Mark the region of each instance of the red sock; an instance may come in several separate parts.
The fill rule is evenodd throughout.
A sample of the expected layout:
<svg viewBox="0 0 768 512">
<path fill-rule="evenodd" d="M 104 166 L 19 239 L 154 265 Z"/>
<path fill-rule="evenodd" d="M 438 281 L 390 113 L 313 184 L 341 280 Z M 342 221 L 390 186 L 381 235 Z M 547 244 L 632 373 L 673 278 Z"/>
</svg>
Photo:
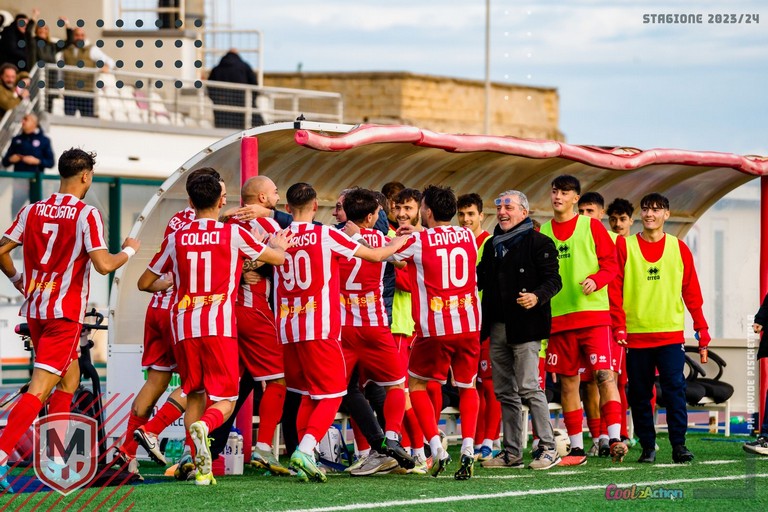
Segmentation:
<svg viewBox="0 0 768 512">
<path fill-rule="evenodd" d="M 478 418 L 476 426 L 476 433 L 479 435 L 484 435 L 486 428 L 485 426 L 486 422 L 486 401 L 485 392 L 482 386 L 483 384 L 481 381 L 476 384 L 479 386 L 478 391 L 479 401 Z M 477 439 L 475 444 L 478 444 Z M 479 440 L 482 442 L 482 439 Z"/>
<path fill-rule="evenodd" d="M 413 408 L 412 408 L 405 411 L 404 419 L 405 429 L 408 433 L 410 444 L 413 449 L 424 448 L 424 436 Z M 405 441 L 402 445 L 406 446 Z"/>
<path fill-rule="evenodd" d="M 583 411 L 580 407 L 579 409 L 572 411 L 564 412 L 563 417 L 566 430 L 569 436 L 579 435 L 582 431 L 583 417 Z"/>
<path fill-rule="evenodd" d="M 628 404 L 626 392 L 626 382 L 622 383 L 621 373 L 619 379 L 619 385 L 618 387 L 620 399 L 622 407 L 621 412 L 621 436 L 624 438 L 628 438 L 627 418 Z"/>
<path fill-rule="evenodd" d="M 597 439 L 600 435 L 602 417 L 596 418 L 587 418 L 587 424 L 590 434 L 593 439 Z"/>
<path fill-rule="evenodd" d="M 73 393 L 68 393 L 61 390 L 56 390 L 49 399 L 48 404 L 48 414 L 67 414 L 71 412 L 71 408 L 73 397 Z"/>
<path fill-rule="evenodd" d="M 600 435 L 603 436 L 608 435 L 607 424 L 606 419 L 604 415 L 603 416 L 601 411 Z"/>
<path fill-rule="evenodd" d="M 142 418 L 137 416 L 132 412 L 131 412 L 128 419 L 128 423 L 124 440 L 120 449 L 125 454 L 130 457 L 135 458 L 138 445 L 133 436 L 133 432 L 148 422 L 148 418 Z"/>
<path fill-rule="evenodd" d="M 350 418 L 350 422 L 353 430 L 354 439 L 357 446 L 358 451 L 364 451 L 370 449 L 371 447 L 366 437 L 363 435 L 354 419 Z"/>
<path fill-rule="evenodd" d="M 189 431 L 188 430 L 184 433 L 186 434 L 185 439 L 185 445 L 189 448 L 191 456 L 194 458 L 196 453 L 195 447 Z"/>
<path fill-rule="evenodd" d="M 395 432 L 401 434 L 406 401 L 404 389 L 393 387 L 387 391 L 383 407 L 384 416 L 386 420 L 386 430 Z"/>
<path fill-rule="evenodd" d="M 286 391 L 286 385 L 273 381 L 267 383 L 259 407 L 259 416 L 260 420 L 257 438 L 257 442 L 272 445 L 275 431 L 277 425 L 280 421 L 282 414 Z"/>
<path fill-rule="evenodd" d="M 427 439 L 431 439 L 438 434 L 438 430 L 434 415 L 435 409 L 426 390 L 419 390 L 417 391 L 411 390 L 410 395 L 411 401 L 418 423 Z"/>
<path fill-rule="evenodd" d="M 297 427 L 298 439 L 301 440 L 304 436 L 311 416 L 314 409 L 315 405 L 309 395 L 303 395 L 300 404 L 297 414 Z"/>
<path fill-rule="evenodd" d="M 461 424 L 462 434 L 462 438 L 475 438 L 476 432 L 477 418 L 479 410 L 479 399 L 477 389 L 473 387 L 471 388 L 459 388 L 459 404 Z"/>
<path fill-rule="evenodd" d="M 305 435 L 312 435 L 318 441 L 323 438 L 333 423 L 336 414 L 342 401 L 342 397 L 336 397 L 334 398 L 328 398 L 317 400 L 313 411 L 306 428 Z"/>
<path fill-rule="evenodd" d="M 427 388 L 427 392 L 429 396 L 434 409 L 434 413 L 436 424 L 439 424 L 442 408 L 442 386 L 439 382 L 435 381 L 428 381 Z"/>
<path fill-rule="evenodd" d="M 177 406 L 167 400 L 158 411 L 144 426 L 144 431 L 158 435 L 166 428 L 179 418 L 180 418 L 183 412 L 179 410 Z"/>
<path fill-rule="evenodd" d="M 43 404 L 37 396 L 29 393 L 24 393 L 10 412 L 7 421 L 7 425 L 0 436 L 0 450 L 10 455 L 20 439 L 31 425 L 42 408 Z M 1 464 L 5 461 L 0 461 Z"/>
<path fill-rule="evenodd" d="M 200 420 L 206 424 L 208 428 L 208 432 L 211 432 L 223 424 L 224 420 L 223 414 L 220 410 L 211 407 L 207 409 Z"/>
<path fill-rule="evenodd" d="M 609 426 L 620 424 L 621 420 L 621 402 L 613 400 L 605 403 L 601 408 L 601 416 L 605 418 L 606 425 Z M 607 428 L 606 431 L 607 434 Z"/>
<path fill-rule="evenodd" d="M 489 439 L 494 440 L 499 438 L 500 434 L 500 427 L 502 411 L 501 410 L 501 405 L 496 398 L 492 380 L 483 380 L 482 385 L 485 396 L 486 405 L 485 420 L 485 428 L 484 432 L 478 430 L 478 434 L 483 433 L 484 439 Z"/>
</svg>

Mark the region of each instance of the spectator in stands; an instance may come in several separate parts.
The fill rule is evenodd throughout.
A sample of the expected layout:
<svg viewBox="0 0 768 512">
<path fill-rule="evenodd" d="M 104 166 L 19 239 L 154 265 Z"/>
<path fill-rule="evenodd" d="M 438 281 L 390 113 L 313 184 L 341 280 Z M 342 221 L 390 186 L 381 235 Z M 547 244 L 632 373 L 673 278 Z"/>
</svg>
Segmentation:
<svg viewBox="0 0 768 512">
<path fill-rule="evenodd" d="M 8 111 L 13 109 L 29 94 L 27 89 L 20 89 L 17 87 L 18 81 L 18 71 L 15 65 L 7 63 L 0 66 L 0 119 Z"/>
<path fill-rule="evenodd" d="M 2 161 L 4 167 L 14 166 L 14 171 L 37 172 L 42 172 L 47 168 L 53 168 L 54 158 L 50 140 L 43 132 L 39 125 L 38 119 L 35 114 L 29 113 L 22 120 L 22 130 L 20 134 L 13 138 L 11 144 Z"/>
<path fill-rule="evenodd" d="M 2 165 L 6 168 L 13 166 L 15 171 L 24 172 L 42 172 L 47 168 L 52 168 L 55 163 L 50 140 L 43 132 L 39 125 L 37 115 L 29 113 L 22 120 L 22 132 L 11 140 L 11 145 L 2 160 Z M 11 210 L 14 216 L 29 199 L 29 181 L 21 179 L 14 180 Z"/>
<path fill-rule="evenodd" d="M 231 49 L 222 58 L 220 62 L 211 70 L 207 80 L 239 84 L 258 85 L 256 76 L 248 63 L 241 58 L 236 49 Z M 236 107 L 246 107 L 247 90 L 239 89 L 208 86 L 210 98 L 214 104 Z M 216 128 L 247 129 L 244 113 L 219 110 L 214 109 L 214 119 Z M 264 124 L 260 115 L 257 113 L 252 116 L 251 125 L 256 126 Z M 256 93 L 251 92 L 251 104 L 255 107 Z"/>
<path fill-rule="evenodd" d="M 97 46 L 88 44 L 86 40 L 86 34 L 83 28 L 77 27 L 72 32 L 72 44 L 61 53 L 66 66 L 75 66 L 89 68 L 98 68 L 105 73 L 114 67 L 114 60 L 109 57 Z M 96 74 L 92 72 L 88 73 L 69 71 L 64 73 L 65 89 L 82 93 L 93 93 L 95 90 Z M 66 115 L 74 115 L 79 109 L 81 116 L 94 118 L 94 96 L 74 96 L 65 94 L 64 98 Z"/>
<path fill-rule="evenodd" d="M 490 336 L 490 355 L 495 393 L 502 407 L 502 421 L 504 437 L 504 448 L 498 456 L 482 463 L 483 467 L 518 468 L 523 466 L 522 440 L 523 420 L 521 407 L 524 403 L 530 410 L 534 429 L 540 440 L 529 467 L 542 470 L 555 466 L 561 461 L 556 449 L 545 393 L 539 385 L 539 355 L 541 340 L 549 336 L 551 325 L 551 300 L 562 288 L 555 243 L 545 235 L 535 231 L 529 214 L 529 202 L 522 192 L 511 190 L 501 193 L 495 201 L 498 223 L 478 266 L 478 286 L 483 290 L 481 339 Z"/>
<path fill-rule="evenodd" d="M 0 64 L 8 63 L 12 64 L 21 70 L 29 70 L 30 68 L 27 58 L 27 52 L 23 44 L 19 47 L 19 42 L 24 40 L 29 20 L 25 14 L 17 14 L 13 23 L 4 28 L 0 34 Z"/>
<path fill-rule="evenodd" d="M 64 22 L 66 30 L 66 41 L 54 40 L 50 38 L 50 27 L 47 23 L 40 24 L 39 19 L 40 10 L 34 7 L 30 21 L 31 29 L 26 31 L 25 38 L 27 43 L 28 61 L 32 67 L 41 61 L 47 64 L 55 64 L 57 61 L 57 54 L 65 48 L 69 46 L 73 43 L 73 32 L 66 17 L 58 17 Z M 57 80 L 58 70 L 50 69 L 46 71 L 45 80 L 48 88 L 53 88 Z M 54 98 L 53 94 L 46 94 L 46 111 L 50 112 L 52 103 Z"/>
</svg>

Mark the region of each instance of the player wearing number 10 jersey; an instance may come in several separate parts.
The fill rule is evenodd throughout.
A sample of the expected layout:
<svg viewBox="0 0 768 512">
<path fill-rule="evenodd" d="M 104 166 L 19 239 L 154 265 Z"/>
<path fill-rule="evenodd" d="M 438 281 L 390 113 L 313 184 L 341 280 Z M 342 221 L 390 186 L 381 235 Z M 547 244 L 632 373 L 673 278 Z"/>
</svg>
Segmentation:
<svg viewBox="0 0 768 512">
<path fill-rule="evenodd" d="M 285 350 L 285 370 L 287 387 L 304 395 L 298 412 L 297 425 L 300 442 L 290 461 L 299 479 L 325 481 L 326 477 L 316 466 L 313 456 L 314 449 L 331 424 L 347 388 L 347 382 L 343 353 L 339 342 L 341 319 L 339 276 L 339 260 L 355 256 L 371 261 L 382 261 L 393 254 L 405 240 L 397 237 L 386 246 L 373 249 L 359 244 L 340 231 L 312 223 L 317 207 L 316 193 L 310 184 L 298 183 L 291 186 L 286 193 L 287 209 L 295 218 L 290 227 L 293 237 L 294 245 L 286 251 L 285 263 L 275 269 L 275 310 L 277 329 Z"/>
<path fill-rule="evenodd" d="M 395 254 L 394 259 L 409 262 L 407 267 L 411 284 L 413 316 L 416 323 L 417 337 L 413 345 L 408 369 L 410 377 L 409 385 L 412 404 L 435 459 L 431 472 L 434 477 L 444 470 L 450 458 L 441 446 L 433 404 L 427 392 L 427 382 L 432 381 L 446 383 L 449 367 L 459 391 L 463 442 L 462 449 L 461 466 L 454 476 L 458 479 L 471 478 L 474 463 L 473 446 L 479 403 L 475 382 L 477 374 L 480 345 L 479 334 L 481 317 L 478 301 L 476 268 L 477 252 L 475 237 L 471 231 L 463 227 L 451 226 L 450 222 L 457 210 L 456 197 L 450 188 L 430 186 L 423 191 L 420 208 L 422 221 L 428 229 L 413 234 L 399 252 Z"/>
</svg>

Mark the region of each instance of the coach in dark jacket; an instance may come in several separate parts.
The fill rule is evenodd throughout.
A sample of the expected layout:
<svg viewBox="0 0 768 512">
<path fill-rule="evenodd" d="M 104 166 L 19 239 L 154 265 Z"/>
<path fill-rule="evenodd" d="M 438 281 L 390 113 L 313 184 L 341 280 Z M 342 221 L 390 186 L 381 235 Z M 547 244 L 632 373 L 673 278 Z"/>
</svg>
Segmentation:
<svg viewBox="0 0 768 512">
<path fill-rule="evenodd" d="M 504 450 L 495 458 L 483 463 L 483 467 L 522 467 L 521 439 L 523 430 L 521 408 L 523 402 L 530 409 L 534 430 L 540 438 L 539 446 L 530 465 L 535 469 L 546 469 L 559 463 L 545 395 L 538 383 L 539 353 L 542 339 L 549 338 L 551 323 L 550 299 L 562 288 L 555 245 L 549 238 L 534 230 L 533 221 L 528 217 L 529 205 L 525 194 L 515 190 L 503 192 L 495 201 L 498 223 L 487 245 L 478 268 L 478 285 L 483 290 L 482 303 L 482 336 L 490 336 L 490 354 L 495 393 L 501 404 L 504 439 Z"/>
</svg>

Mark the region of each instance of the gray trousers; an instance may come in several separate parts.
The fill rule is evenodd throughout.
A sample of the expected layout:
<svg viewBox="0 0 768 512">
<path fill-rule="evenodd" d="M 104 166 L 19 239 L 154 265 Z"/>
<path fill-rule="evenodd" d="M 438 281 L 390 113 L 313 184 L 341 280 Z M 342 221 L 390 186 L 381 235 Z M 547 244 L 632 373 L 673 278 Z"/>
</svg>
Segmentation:
<svg viewBox="0 0 768 512">
<path fill-rule="evenodd" d="M 516 344 L 508 344 L 506 338 L 506 326 L 502 323 L 495 323 L 491 326 L 490 339 L 490 355 L 495 394 L 501 405 L 502 411 L 502 426 L 504 447 L 512 455 L 516 457 L 522 456 L 523 443 L 522 436 L 523 426 L 522 405 L 529 407 L 534 431 L 539 438 L 539 447 L 551 448 L 555 446 L 552 426 L 549 420 L 549 411 L 545 393 L 538 385 L 540 340 Z"/>
</svg>

